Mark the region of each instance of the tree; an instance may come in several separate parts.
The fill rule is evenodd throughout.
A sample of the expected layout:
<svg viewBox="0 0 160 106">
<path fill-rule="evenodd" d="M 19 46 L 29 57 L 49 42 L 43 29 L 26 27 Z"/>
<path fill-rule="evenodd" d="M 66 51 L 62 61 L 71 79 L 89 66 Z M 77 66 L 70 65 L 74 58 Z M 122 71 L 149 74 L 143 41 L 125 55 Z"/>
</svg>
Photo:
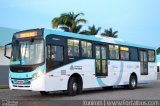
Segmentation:
<svg viewBox="0 0 160 106">
<path fill-rule="evenodd" d="M 100 34 L 103 36 L 116 38 L 119 36 L 117 34 L 118 32 L 119 31 L 115 31 L 113 32 L 112 28 L 108 28 L 110 29 L 105 29 L 104 33 Z"/>
<path fill-rule="evenodd" d="M 160 55 L 160 46 L 156 51 L 157 55 Z"/>
<path fill-rule="evenodd" d="M 87 20 L 82 18 L 77 18 L 82 15 L 83 17 L 84 13 L 80 13 L 76 14 L 74 12 L 70 12 L 68 13 L 63 13 L 58 17 L 53 18 L 52 23 L 52 27 L 55 28 L 59 28 L 67 32 L 79 33 L 82 27 L 81 23 L 82 24 L 83 24 L 87 22 Z"/>
<path fill-rule="evenodd" d="M 95 25 L 91 25 L 93 26 L 89 26 L 88 29 L 89 30 L 85 30 L 81 32 L 81 34 L 92 35 L 97 35 L 98 33 L 101 29 L 101 27 L 96 28 Z"/>
</svg>

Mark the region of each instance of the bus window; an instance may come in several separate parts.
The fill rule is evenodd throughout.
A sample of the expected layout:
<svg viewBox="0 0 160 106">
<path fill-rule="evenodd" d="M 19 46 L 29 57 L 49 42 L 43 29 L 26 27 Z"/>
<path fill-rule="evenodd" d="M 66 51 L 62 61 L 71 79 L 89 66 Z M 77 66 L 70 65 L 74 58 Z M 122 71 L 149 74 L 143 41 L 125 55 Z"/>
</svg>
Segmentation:
<svg viewBox="0 0 160 106">
<path fill-rule="evenodd" d="M 53 69 L 63 65 L 64 63 L 64 51 L 63 46 L 48 45 L 47 46 L 47 55 L 46 58 L 47 56 L 46 61 L 47 66 L 46 64 L 47 68 L 46 66 L 47 69 L 45 70 L 49 71 L 53 70 Z"/>
<path fill-rule="evenodd" d="M 47 55 L 48 59 L 55 61 L 60 61 L 58 62 L 63 61 L 63 47 L 59 46 L 47 46 L 48 52 L 47 50 L 48 53 L 48 57 Z"/>
<path fill-rule="evenodd" d="M 63 47 L 59 46 L 51 46 L 51 59 L 54 59 L 54 61 L 63 61 Z"/>
<path fill-rule="evenodd" d="M 127 47 L 120 47 L 120 59 L 125 60 L 129 60 L 129 48 Z"/>
<path fill-rule="evenodd" d="M 108 75 L 107 66 L 107 57 L 106 53 L 107 51 L 106 47 L 101 45 L 97 45 L 96 47 L 95 45 L 96 53 L 96 75 L 99 76 L 107 76 Z"/>
<path fill-rule="evenodd" d="M 130 48 L 130 60 L 133 61 L 138 61 L 138 52 L 137 48 Z"/>
<path fill-rule="evenodd" d="M 102 73 L 105 74 L 106 74 L 107 69 L 106 56 L 106 47 L 101 47 L 102 59 Z"/>
<path fill-rule="evenodd" d="M 149 62 L 154 62 L 155 61 L 155 57 L 154 54 L 155 54 L 153 50 L 149 50 L 148 53 L 148 58 Z"/>
<path fill-rule="evenodd" d="M 79 40 L 68 39 L 68 56 L 78 57 L 79 55 Z"/>
<path fill-rule="evenodd" d="M 109 45 L 109 55 L 110 59 L 119 59 L 119 46 L 117 45 Z"/>
<path fill-rule="evenodd" d="M 100 46 L 96 46 L 96 62 L 97 66 L 96 64 L 97 72 L 98 73 L 100 73 L 101 69 L 100 58 Z"/>
<path fill-rule="evenodd" d="M 147 51 L 145 50 L 140 50 L 140 65 L 141 75 L 148 75 L 148 58 Z"/>
<path fill-rule="evenodd" d="M 92 57 L 92 44 L 90 42 L 82 41 L 81 40 L 81 45 L 82 53 L 82 57 Z"/>
</svg>

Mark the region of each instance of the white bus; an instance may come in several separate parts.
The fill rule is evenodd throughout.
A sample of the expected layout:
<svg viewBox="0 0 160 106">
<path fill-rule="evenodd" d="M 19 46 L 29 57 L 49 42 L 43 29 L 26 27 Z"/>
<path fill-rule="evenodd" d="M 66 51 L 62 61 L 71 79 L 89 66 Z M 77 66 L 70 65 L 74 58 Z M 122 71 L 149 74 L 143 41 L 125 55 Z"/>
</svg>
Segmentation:
<svg viewBox="0 0 160 106">
<path fill-rule="evenodd" d="M 52 91 L 67 90 L 69 95 L 75 95 L 81 93 L 84 89 L 89 88 L 94 88 L 101 87 L 103 88 L 121 85 L 127 86 L 130 89 L 135 89 L 137 86 L 137 84 L 148 83 L 157 79 L 157 66 L 155 56 L 155 48 L 147 46 L 142 45 L 134 44 L 118 39 L 84 35 L 66 32 L 48 29 L 43 28 L 41 29 L 35 29 L 22 31 L 18 32 L 13 35 L 12 43 L 6 45 L 5 56 L 10 59 L 9 80 L 9 85 L 10 89 L 23 90 L 40 91 L 41 95 L 45 95 Z M 12 49 L 11 56 L 7 56 L 7 46 L 11 45 Z"/>
</svg>

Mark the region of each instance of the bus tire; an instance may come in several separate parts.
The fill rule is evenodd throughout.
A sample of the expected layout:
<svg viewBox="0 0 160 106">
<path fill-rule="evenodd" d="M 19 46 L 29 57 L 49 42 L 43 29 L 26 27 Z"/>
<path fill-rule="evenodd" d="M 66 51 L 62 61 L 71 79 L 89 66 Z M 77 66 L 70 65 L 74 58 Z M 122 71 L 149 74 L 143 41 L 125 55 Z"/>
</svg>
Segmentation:
<svg viewBox="0 0 160 106">
<path fill-rule="evenodd" d="M 50 93 L 45 91 L 40 91 L 40 94 L 43 95 L 48 95 Z"/>
<path fill-rule="evenodd" d="M 71 77 L 69 81 L 68 88 L 68 95 L 73 96 L 75 96 L 77 93 L 78 89 L 78 85 L 77 81 L 75 77 Z"/>
<path fill-rule="evenodd" d="M 83 92 L 83 86 L 82 81 L 78 78 L 77 84 L 78 82 L 77 88 L 78 86 L 77 93 L 78 94 L 82 94 Z"/>
<path fill-rule="evenodd" d="M 129 81 L 128 89 L 129 88 L 131 90 L 135 89 L 137 86 L 137 77 L 135 75 L 131 75 Z"/>
</svg>

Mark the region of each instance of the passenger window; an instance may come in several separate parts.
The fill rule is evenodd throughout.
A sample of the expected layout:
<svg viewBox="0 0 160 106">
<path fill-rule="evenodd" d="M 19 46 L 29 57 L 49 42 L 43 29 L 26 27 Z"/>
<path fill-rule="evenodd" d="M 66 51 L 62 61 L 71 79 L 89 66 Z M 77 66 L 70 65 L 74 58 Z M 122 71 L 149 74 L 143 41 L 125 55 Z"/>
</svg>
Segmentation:
<svg viewBox="0 0 160 106">
<path fill-rule="evenodd" d="M 119 59 L 119 46 L 117 45 L 109 45 L 109 55 L 110 59 Z"/>
<path fill-rule="evenodd" d="M 96 46 L 96 59 L 100 59 L 100 46 Z"/>
<path fill-rule="evenodd" d="M 81 47 L 82 53 L 82 57 L 92 57 L 92 44 L 90 42 L 82 41 L 81 42 Z"/>
<path fill-rule="evenodd" d="M 120 58 L 123 60 L 129 60 L 129 48 L 127 47 L 120 47 Z"/>
<path fill-rule="evenodd" d="M 107 60 L 106 55 L 106 47 L 101 47 L 102 57 L 101 62 L 102 60 L 102 73 L 105 74 L 107 73 L 107 67 L 106 58 Z"/>
<path fill-rule="evenodd" d="M 108 75 L 107 66 L 107 60 L 106 51 L 107 53 L 106 47 L 101 45 L 94 46 L 97 48 L 95 48 L 96 50 L 96 75 L 99 76 L 107 76 Z"/>
<path fill-rule="evenodd" d="M 77 57 L 79 56 L 79 40 L 68 39 L 68 56 L 72 56 Z"/>
<path fill-rule="evenodd" d="M 96 68 L 98 74 L 99 73 L 101 72 L 101 68 L 100 55 L 100 46 L 96 46 L 96 66 L 97 70 Z"/>
<path fill-rule="evenodd" d="M 148 58 L 149 62 L 154 62 L 155 60 L 155 52 L 153 50 L 149 50 L 148 52 L 149 60 Z"/>
<path fill-rule="evenodd" d="M 136 48 L 130 48 L 130 60 L 133 61 L 138 61 L 139 60 L 138 57 L 138 49 Z"/>
</svg>

